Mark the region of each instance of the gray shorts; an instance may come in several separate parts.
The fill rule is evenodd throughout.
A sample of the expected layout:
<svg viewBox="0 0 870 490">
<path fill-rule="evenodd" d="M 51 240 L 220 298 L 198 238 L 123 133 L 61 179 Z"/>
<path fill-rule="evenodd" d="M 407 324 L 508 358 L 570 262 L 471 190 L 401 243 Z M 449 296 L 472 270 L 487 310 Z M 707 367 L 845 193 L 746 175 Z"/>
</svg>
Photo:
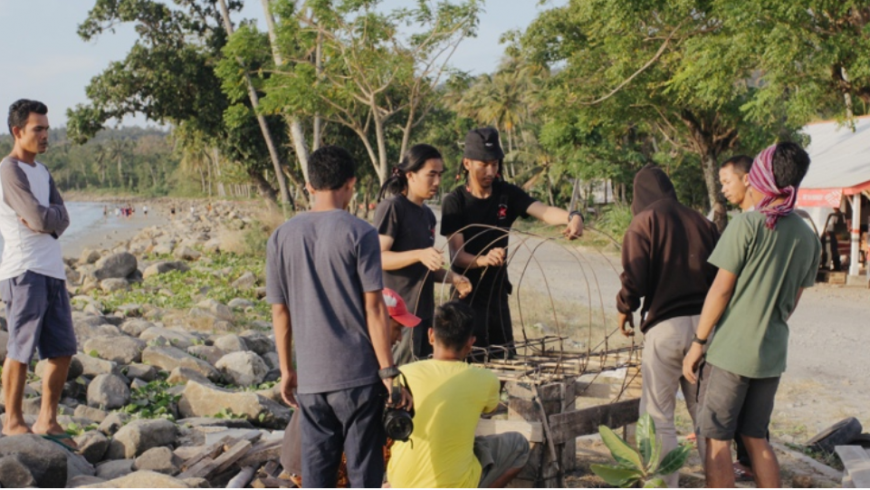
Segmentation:
<svg viewBox="0 0 870 490">
<path fill-rule="evenodd" d="M 479 488 L 489 488 L 493 482 L 509 470 L 524 467 L 529 457 L 530 447 L 528 441 L 521 434 L 514 432 L 510 432 L 502 434 L 475 437 L 473 451 L 482 467 Z"/>
<path fill-rule="evenodd" d="M 5 303 L 9 337 L 7 357 L 28 365 L 37 346 L 41 360 L 75 355 L 77 351 L 77 346 L 70 308 L 69 296 L 63 280 L 28 271 L 16 277 L 0 281 L 0 295 Z"/>
<path fill-rule="evenodd" d="M 726 441 L 732 440 L 736 434 L 761 439 L 766 437 L 780 378 L 747 378 L 710 365 L 709 374 L 697 422 L 699 435 L 711 439 Z"/>
</svg>

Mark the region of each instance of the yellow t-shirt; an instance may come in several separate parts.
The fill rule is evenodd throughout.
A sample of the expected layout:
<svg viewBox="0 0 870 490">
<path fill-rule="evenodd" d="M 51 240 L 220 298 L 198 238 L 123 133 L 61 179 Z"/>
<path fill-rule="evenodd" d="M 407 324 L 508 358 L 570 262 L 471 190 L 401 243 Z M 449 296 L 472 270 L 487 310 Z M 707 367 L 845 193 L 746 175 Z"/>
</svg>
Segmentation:
<svg viewBox="0 0 870 490">
<path fill-rule="evenodd" d="M 400 369 L 405 375 L 414 397 L 415 412 L 413 433 L 409 442 L 398 442 L 393 446 L 388 468 L 388 480 L 393 488 L 450 487 L 477 488 L 480 479 L 481 466 L 473 452 L 474 433 L 481 414 L 495 410 L 499 401 L 499 380 L 492 372 L 457 361 L 424 360 L 407 365 Z"/>
</svg>

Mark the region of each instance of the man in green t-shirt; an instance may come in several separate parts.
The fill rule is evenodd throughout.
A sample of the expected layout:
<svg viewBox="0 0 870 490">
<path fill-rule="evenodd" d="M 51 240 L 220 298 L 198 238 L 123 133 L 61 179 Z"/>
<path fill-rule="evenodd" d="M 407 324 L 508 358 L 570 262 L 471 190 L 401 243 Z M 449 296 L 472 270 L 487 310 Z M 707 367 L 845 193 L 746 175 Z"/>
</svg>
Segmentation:
<svg viewBox="0 0 870 490">
<path fill-rule="evenodd" d="M 787 320 L 795 310 L 803 290 L 813 285 L 820 260 L 821 245 L 816 234 L 793 212 L 799 185 L 809 166 L 809 155 L 795 143 L 785 142 L 768 147 L 756 157 L 749 175 L 750 194 L 755 210 L 738 216 L 727 227 L 709 260 L 719 271 L 706 299 L 693 345 L 684 360 L 683 371 L 685 377 L 694 383 L 705 344 L 716 326 L 715 337 L 707 353 L 707 362 L 712 366 L 699 416 L 697 432 L 707 441 L 706 467 L 707 487 L 734 487 L 730 442 L 736 433 L 741 435 L 750 455 L 757 485 L 761 487 L 780 487 L 779 464 L 765 436 L 781 374 L 785 371 L 789 330 Z"/>
</svg>

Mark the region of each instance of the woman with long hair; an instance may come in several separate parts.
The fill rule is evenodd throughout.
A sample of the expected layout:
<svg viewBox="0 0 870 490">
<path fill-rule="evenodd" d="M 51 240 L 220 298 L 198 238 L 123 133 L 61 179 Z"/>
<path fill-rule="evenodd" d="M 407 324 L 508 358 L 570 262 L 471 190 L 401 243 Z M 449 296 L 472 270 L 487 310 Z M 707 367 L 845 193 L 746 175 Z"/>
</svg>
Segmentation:
<svg viewBox="0 0 870 490">
<path fill-rule="evenodd" d="M 419 144 L 410 148 L 381 188 L 374 223 L 379 233 L 385 282 L 385 286 L 396 291 L 408 305 L 408 309 L 422 319 L 418 327 L 405 332 L 402 340 L 395 349 L 394 358 L 398 364 L 404 364 L 416 358 L 426 358 L 433 352 L 427 335 L 435 310 L 434 287 L 435 281 L 445 281 L 452 284 L 462 298 L 471 291 L 471 283 L 465 277 L 444 268 L 444 253 L 435 247 L 436 216 L 425 202 L 437 193 L 444 170 L 444 163 L 440 152 L 431 145 Z"/>
</svg>

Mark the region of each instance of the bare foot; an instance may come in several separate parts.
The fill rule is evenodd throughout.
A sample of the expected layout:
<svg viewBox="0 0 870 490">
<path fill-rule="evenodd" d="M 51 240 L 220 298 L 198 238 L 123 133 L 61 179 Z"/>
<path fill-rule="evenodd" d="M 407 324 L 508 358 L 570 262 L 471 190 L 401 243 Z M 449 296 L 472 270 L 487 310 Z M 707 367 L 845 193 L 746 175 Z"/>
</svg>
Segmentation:
<svg viewBox="0 0 870 490">
<path fill-rule="evenodd" d="M 10 436 L 26 434 L 32 433 L 29 427 L 23 422 L 17 423 L 13 423 L 9 422 L 3 426 L 2 434 L 6 436 Z"/>
<path fill-rule="evenodd" d="M 67 434 L 65 430 L 56 422 L 43 426 L 36 422 L 33 427 L 33 433 L 43 436 L 56 436 L 54 440 L 69 449 L 75 451 L 79 449 L 73 438 Z"/>
</svg>

